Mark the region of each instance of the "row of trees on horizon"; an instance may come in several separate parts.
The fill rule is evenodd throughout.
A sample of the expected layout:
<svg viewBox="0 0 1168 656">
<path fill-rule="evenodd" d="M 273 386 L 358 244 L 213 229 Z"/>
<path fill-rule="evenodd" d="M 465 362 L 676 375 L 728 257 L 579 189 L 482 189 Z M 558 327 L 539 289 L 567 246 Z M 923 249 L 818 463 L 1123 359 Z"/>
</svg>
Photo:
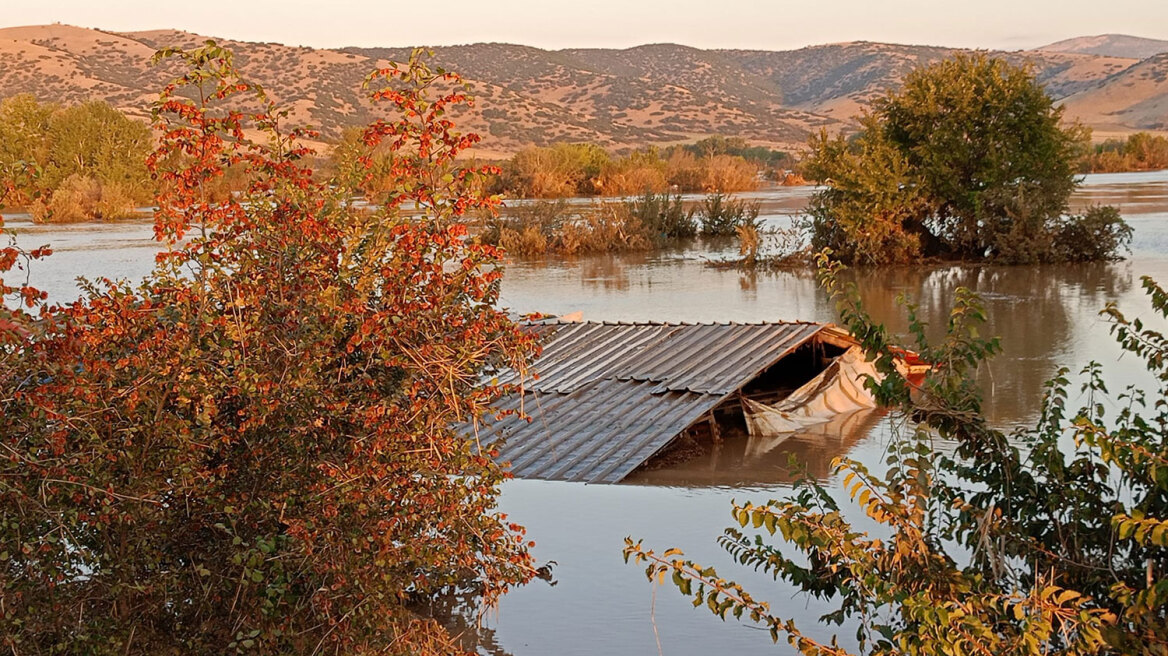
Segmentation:
<svg viewBox="0 0 1168 656">
<path fill-rule="evenodd" d="M 25 206 L 37 222 L 63 222 L 134 217 L 136 208 L 148 202 L 156 189 L 144 162 L 154 143 L 148 125 L 96 100 L 73 106 L 41 102 L 26 93 L 0 100 L 0 167 L 10 169 L 25 162 L 36 162 L 34 175 L 27 175 L 8 205 Z M 518 198 L 558 198 L 578 196 L 633 196 L 645 193 L 729 193 L 752 190 L 765 183 L 801 184 L 815 180 L 815 169 L 807 167 L 807 152 L 789 152 L 751 144 L 743 138 L 712 135 L 690 144 L 610 150 L 593 143 L 562 143 L 524 148 L 505 161 L 495 162 L 500 170 L 487 181 L 490 192 Z M 1168 168 L 1168 137 L 1143 132 L 1090 145 L 1085 131 L 1076 169 L 1081 173 L 1157 170 Z M 317 154 L 319 170 L 328 172 L 344 166 L 353 153 L 361 131 L 352 128 Z M 383 153 L 373 159 L 373 175 L 363 191 L 373 198 L 386 190 L 390 179 L 384 172 L 386 159 Z M 220 192 L 239 191 L 244 178 L 230 170 L 215 185 Z M 849 137 L 853 143 L 862 133 Z"/>
</svg>

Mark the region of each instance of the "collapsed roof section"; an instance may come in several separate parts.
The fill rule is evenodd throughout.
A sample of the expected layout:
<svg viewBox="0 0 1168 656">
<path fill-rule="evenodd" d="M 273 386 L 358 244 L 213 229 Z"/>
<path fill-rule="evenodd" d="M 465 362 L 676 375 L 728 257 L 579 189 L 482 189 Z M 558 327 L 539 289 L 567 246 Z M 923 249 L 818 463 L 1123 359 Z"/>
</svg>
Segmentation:
<svg viewBox="0 0 1168 656">
<path fill-rule="evenodd" d="M 830 324 L 799 322 L 736 324 L 632 323 L 563 322 L 553 321 L 529 324 L 544 339 L 544 352 L 530 367 L 536 378 L 524 382 L 524 391 L 499 401 L 500 409 L 522 409 L 529 419 L 510 416 L 500 420 L 489 419 L 476 430 L 482 444 L 500 443 L 499 462 L 508 463 L 516 477 L 607 483 L 617 483 L 726 402 L 741 403 L 743 389 L 761 379 L 774 379 L 788 357 L 808 345 L 829 345 L 839 351 L 855 343 L 842 330 Z M 807 381 L 820 371 L 792 372 L 794 380 Z M 515 371 L 500 375 L 500 382 L 518 382 Z M 806 358 L 789 365 L 810 369 Z"/>
</svg>

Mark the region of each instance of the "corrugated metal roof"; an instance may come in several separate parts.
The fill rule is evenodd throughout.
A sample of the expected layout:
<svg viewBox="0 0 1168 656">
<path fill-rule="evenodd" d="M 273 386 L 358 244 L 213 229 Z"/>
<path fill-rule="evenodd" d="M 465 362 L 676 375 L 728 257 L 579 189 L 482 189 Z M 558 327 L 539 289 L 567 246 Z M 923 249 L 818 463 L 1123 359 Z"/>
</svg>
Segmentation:
<svg viewBox="0 0 1168 656">
<path fill-rule="evenodd" d="M 545 340 L 544 352 L 530 367 L 539 379 L 525 382 L 525 393 L 502 400 L 500 410 L 523 408 L 531 420 L 510 417 L 480 426 L 477 437 L 486 444 L 502 439 L 499 461 L 511 463 L 512 472 L 518 477 L 612 483 L 624 478 L 727 397 L 820 332 L 827 325 L 810 323 L 706 324 L 545 322 L 529 326 Z M 500 375 L 500 380 L 515 382 L 515 372 Z"/>
<path fill-rule="evenodd" d="M 653 394 L 651 383 L 628 381 L 598 380 L 570 394 L 545 394 L 530 391 L 523 400 L 530 421 L 511 416 L 479 433 L 484 441 L 504 440 L 498 459 L 509 464 L 517 477 L 610 483 L 620 481 L 710 409 L 711 396 L 686 392 Z M 509 409 L 519 405 L 518 396 L 507 400 Z"/>
</svg>

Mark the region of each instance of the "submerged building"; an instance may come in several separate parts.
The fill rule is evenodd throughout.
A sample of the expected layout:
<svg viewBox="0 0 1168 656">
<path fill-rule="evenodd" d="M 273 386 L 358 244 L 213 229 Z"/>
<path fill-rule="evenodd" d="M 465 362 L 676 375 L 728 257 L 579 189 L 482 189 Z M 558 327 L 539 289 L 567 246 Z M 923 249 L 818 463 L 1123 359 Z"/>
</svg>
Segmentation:
<svg viewBox="0 0 1168 656">
<path fill-rule="evenodd" d="M 751 449 L 763 451 L 793 432 L 830 420 L 836 415 L 876 405 L 863 381 L 876 373 L 844 330 L 831 324 L 802 322 L 697 324 L 679 323 L 613 323 L 548 321 L 527 324 L 545 344 L 524 380 L 514 371 L 501 372 L 499 382 L 522 384 L 522 391 L 500 401 L 499 409 L 521 411 L 501 419 L 490 418 L 472 429 L 481 443 L 499 446 L 499 458 L 517 477 L 615 484 L 683 439 L 719 440 L 724 431 L 748 433 Z"/>
</svg>

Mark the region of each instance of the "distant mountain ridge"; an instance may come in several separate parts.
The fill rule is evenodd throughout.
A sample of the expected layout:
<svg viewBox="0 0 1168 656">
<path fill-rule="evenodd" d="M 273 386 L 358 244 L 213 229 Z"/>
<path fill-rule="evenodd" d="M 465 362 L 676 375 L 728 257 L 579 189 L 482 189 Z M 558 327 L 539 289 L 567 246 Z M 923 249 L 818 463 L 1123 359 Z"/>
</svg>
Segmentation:
<svg viewBox="0 0 1168 656">
<path fill-rule="evenodd" d="M 960 51 L 942 47 L 855 42 L 815 46 L 790 51 L 706 50 L 671 44 L 655 44 L 626 49 L 573 49 L 550 51 L 526 46 L 492 43 L 434 48 L 434 64 L 462 73 L 478 102 L 455 117 L 461 128 L 481 133 L 483 156 L 503 156 L 527 145 L 587 141 L 615 149 L 686 142 L 715 134 L 743 137 L 754 144 L 798 149 L 814 131 L 854 129 L 857 116 L 872 100 L 896 86 L 909 70 Z M 72 103 L 98 98 L 142 117 L 175 67 L 147 67 L 152 52 L 164 46 L 196 46 L 207 37 L 169 29 L 121 34 L 60 24 L 0 29 L 0 97 L 30 92 L 42 100 Z M 1034 50 L 997 53 L 1017 63 L 1031 64 L 1040 82 L 1067 107 L 1067 118 L 1079 118 L 1105 137 L 1146 129 L 1168 130 L 1168 56 L 1130 57 L 1113 54 L 1154 40 L 1112 36 L 1069 40 Z M 337 137 L 345 127 L 367 123 L 375 114 L 359 88 L 369 70 L 409 56 L 410 48 L 317 49 L 221 39 L 220 43 L 234 49 L 239 67 L 291 110 L 294 120 L 318 127 L 328 137 Z"/>
<path fill-rule="evenodd" d="M 1047 51 L 1099 55 L 1124 58 L 1145 59 L 1168 51 L 1168 40 L 1160 40 L 1126 35 L 1107 34 L 1072 38 L 1043 46 L 1037 49 Z"/>
</svg>

